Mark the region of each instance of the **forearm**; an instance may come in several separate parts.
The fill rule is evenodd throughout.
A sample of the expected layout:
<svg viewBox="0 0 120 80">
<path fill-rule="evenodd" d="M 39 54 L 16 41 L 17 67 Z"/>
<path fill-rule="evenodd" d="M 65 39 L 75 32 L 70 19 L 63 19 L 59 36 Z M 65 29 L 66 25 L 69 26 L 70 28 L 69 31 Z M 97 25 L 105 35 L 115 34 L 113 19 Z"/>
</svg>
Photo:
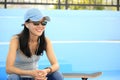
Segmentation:
<svg viewBox="0 0 120 80">
<path fill-rule="evenodd" d="M 23 75 L 27 75 L 32 76 L 32 71 L 30 70 L 23 70 L 13 66 L 12 66 L 8 68 L 6 68 L 6 72 L 10 74 L 14 74 Z"/>
<path fill-rule="evenodd" d="M 47 73 L 51 73 L 57 71 L 59 68 L 59 64 L 54 64 L 46 68 L 47 72 Z"/>
<path fill-rule="evenodd" d="M 54 64 L 50 67 L 52 68 L 52 72 L 54 72 L 58 70 L 59 68 L 59 64 Z"/>
</svg>

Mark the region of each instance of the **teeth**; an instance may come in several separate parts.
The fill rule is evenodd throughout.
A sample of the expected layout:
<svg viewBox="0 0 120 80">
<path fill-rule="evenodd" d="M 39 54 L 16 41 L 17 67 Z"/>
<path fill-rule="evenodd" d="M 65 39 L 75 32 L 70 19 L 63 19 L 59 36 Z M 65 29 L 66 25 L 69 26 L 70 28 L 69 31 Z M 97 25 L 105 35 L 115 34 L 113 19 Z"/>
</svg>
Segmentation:
<svg viewBox="0 0 120 80">
<path fill-rule="evenodd" d="M 40 31 L 42 30 L 38 30 L 36 31 Z"/>
</svg>

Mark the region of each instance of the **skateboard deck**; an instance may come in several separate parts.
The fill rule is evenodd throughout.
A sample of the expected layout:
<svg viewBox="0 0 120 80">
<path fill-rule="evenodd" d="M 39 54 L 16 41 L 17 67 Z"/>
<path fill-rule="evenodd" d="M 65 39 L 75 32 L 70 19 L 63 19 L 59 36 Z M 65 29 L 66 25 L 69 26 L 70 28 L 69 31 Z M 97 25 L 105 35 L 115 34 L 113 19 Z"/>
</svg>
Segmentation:
<svg viewBox="0 0 120 80">
<path fill-rule="evenodd" d="M 63 73 L 63 76 L 66 78 L 82 78 L 82 80 L 87 80 L 89 78 L 95 78 L 100 76 L 101 74 L 102 76 L 102 72 L 96 72 L 94 73 Z"/>
</svg>

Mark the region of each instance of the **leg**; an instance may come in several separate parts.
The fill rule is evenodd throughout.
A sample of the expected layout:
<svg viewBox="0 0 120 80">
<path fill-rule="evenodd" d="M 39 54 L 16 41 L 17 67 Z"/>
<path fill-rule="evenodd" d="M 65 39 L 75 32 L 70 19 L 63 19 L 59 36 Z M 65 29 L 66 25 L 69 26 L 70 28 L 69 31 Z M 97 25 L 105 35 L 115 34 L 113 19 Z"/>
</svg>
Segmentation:
<svg viewBox="0 0 120 80">
<path fill-rule="evenodd" d="M 20 78 L 20 80 L 35 80 L 33 78 L 29 78 L 25 77 L 26 78 Z"/>
<path fill-rule="evenodd" d="M 82 80 L 87 80 L 89 78 L 82 78 Z"/>
<path fill-rule="evenodd" d="M 52 73 L 46 76 L 49 78 L 46 80 L 64 80 L 63 75 L 59 72 L 57 71 Z"/>
<path fill-rule="evenodd" d="M 20 76 L 16 74 L 12 74 L 8 75 L 8 76 L 7 80 L 20 80 Z"/>
</svg>

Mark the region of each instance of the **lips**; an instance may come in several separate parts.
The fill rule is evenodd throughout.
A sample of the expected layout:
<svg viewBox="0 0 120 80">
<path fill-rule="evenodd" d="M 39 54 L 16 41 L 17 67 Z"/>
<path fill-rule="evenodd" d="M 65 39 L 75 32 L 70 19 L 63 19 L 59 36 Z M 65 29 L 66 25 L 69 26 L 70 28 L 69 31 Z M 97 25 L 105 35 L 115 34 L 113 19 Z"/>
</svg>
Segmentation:
<svg viewBox="0 0 120 80">
<path fill-rule="evenodd" d="M 34 30 L 38 33 L 42 33 L 43 32 L 45 28 L 37 28 Z"/>
<path fill-rule="evenodd" d="M 41 32 L 43 30 L 36 30 L 37 32 Z"/>
<path fill-rule="evenodd" d="M 44 30 L 45 29 L 36 29 L 36 32 L 41 34 Z"/>
</svg>

